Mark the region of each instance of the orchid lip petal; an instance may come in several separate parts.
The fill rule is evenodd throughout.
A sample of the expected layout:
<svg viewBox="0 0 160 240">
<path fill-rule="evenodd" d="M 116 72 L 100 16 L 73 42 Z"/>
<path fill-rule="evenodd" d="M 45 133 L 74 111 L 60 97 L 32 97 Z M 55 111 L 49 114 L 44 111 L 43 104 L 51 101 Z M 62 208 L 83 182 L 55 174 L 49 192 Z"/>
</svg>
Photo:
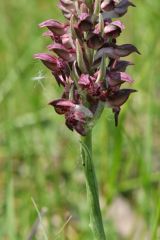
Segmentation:
<svg viewBox="0 0 160 240">
<path fill-rule="evenodd" d="M 104 42 L 104 39 L 98 34 L 94 34 L 87 40 L 87 44 L 89 48 L 98 49 L 103 46 Z"/>
<path fill-rule="evenodd" d="M 112 71 L 116 71 L 125 72 L 125 71 L 128 66 L 135 65 L 131 62 L 123 60 L 120 60 L 116 62 L 116 64 L 112 69 Z"/>
<path fill-rule="evenodd" d="M 115 71 L 111 72 L 108 74 L 110 78 L 116 81 L 122 81 L 126 82 L 131 83 L 134 81 L 130 75 L 124 72 L 113 72 Z"/>
<path fill-rule="evenodd" d="M 115 107 L 119 107 L 125 103 L 129 97 L 131 93 L 137 92 L 137 90 L 131 89 L 120 89 L 119 91 L 108 97 L 107 102 L 105 102 L 109 105 L 108 106 L 113 108 Z"/>
<path fill-rule="evenodd" d="M 117 46 L 118 51 L 119 50 L 123 50 L 125 53 L 125 50 L 127 55 L 128 55 L 133 52 L 135 52 L 139 54 L 140 55 L 141 54 L 135 46 L 131 44 L 122 44 L 124 45 Z"/>
<path fill-rule="evenodd" d="M 135 4 L 134 4 L 128 0 L 123 0 L 119 2 L 119 5 L 118 3 L 116 7 L 118 8 L 127 7 L 129 6 L 136 7 Z"/>
<path fill-rule="evenodd" d="M 87 31 L 91 30 L 93 26 L 90 15 L 87 13 L 81 13 L 80 17 L 79 15 L 78 29 L 81 31 Z"/>
<path fill-rule="evenodd" d="M 104 11 L 102 15 L 103 15 L 104 19 L 116 18 L 121 17 L 127 12 L 129 6 L 135 7 L 135 5 L 131 2 L 128 0 L 123 0 L 118 3 L 119 4 L 112 3 L 111 8 L 107 9 L 108 8 L 107 5 L 106 5 L 102 3 L 101 6 L 102 10 Z"/>
<path fill-rule="evenodd" d="M 106 47 L 102 48 L 99 50 L 97 52 L 95 56 L 94 61 L 96 61 L 104 55 L 106 55 L 111 58 L 115 59 L 119 59 L 118 58 L 127 56 L 132 53 L 135 52 L 139 54 L 140 54 L 140 53 L 136 47 L 131 44 L 123 44 L 123 45 L 111 47 Z"/>
<path fill-rule="evenodd" d="M 117 21 L 113 21 L 111 24 L 121 29 L 122 30 L 126 29 L 125 28 L 124 24 L 120 21 L 118 19 Z"/>
<path fill-rule="evenodd" d="M 90 83 L 89 74 L 82 74 L 80 77 L 80 78 L 78 82 L 80 86 L 88 86 Z"/>
</svg>

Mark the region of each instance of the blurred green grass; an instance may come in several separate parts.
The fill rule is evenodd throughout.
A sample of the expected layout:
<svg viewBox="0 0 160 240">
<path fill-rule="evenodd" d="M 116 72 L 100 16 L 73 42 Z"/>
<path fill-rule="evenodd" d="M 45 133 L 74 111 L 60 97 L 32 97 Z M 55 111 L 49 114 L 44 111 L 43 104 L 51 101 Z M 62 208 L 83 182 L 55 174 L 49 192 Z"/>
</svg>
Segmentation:
<svg viewBox="0 0 160 240">
<path fill-rule="evenodd" d="M 0 239 L 9 240 L 27 239 L 33 225 L 37 218 L 37 213 L 30 198 L 32 197 L 41 211 L 45 206 L 48 210 L 44 218 L 45 229 L 49 239 L 92 239 L 88 225 L 88 214 L 86 200 L 85 185 L 80 161 L 78 136 L 67 129 L 61 116 L 57 116 L 47 104 L 48 101 L 59 96 L 60 91 L 52 77 L 40 63 L 31 58 L 34 53 L 46 51 L 47 39 L 41 37 L 41 31 L 37 27 L 38 23 L 50 18 L 62 19 L 60 12 L 56 7 L 57 1 L 31 0 L 10 1 L 0 0 L 0 101 L 0 197 Z M 107 211 L 118 196 L 123 196 L 131 205 L 132 210 L 145 221 L 147 235 L 149 240 L 160 239 L 159 229 L 160 225 L 160 136 L 160 103 L 159 99 L 160 83 L 160 65 L 159 14 L 160 4 L 159 0 L 152 2 L 148 0 L 142 1 L 135 0 L 136 8 L 130 8 L 128 15 L 122 19 L 127 28 L 118 42 L 135 44 L 142 54 L 141 56 L 132 55 L 129 59 L 136 64 L 129 71 L 135 79 L 134 87 L 138 89 L 138 93 L 131 97 L 127 105 L 123 108 L 120 118 L 120 124 L 118 128 L 114 127 L 112 113 L 107 108 L 94 130 L 94 156 L 98 174 L 105 225 L 109 233 L 108 239 L 123 239 L 117 232 L 113 222 L 108 218 Z M 56 237 L 61 228 L 67 220 L 69 216 L 73 216 L 70 221 Z M 37 82 L 32 78 L 43 75 L 42 79 Z M 36 239 L 44 239 L 42 234 Z M 142 240 L 146 238 L 140 236 Z"/>
</svg>

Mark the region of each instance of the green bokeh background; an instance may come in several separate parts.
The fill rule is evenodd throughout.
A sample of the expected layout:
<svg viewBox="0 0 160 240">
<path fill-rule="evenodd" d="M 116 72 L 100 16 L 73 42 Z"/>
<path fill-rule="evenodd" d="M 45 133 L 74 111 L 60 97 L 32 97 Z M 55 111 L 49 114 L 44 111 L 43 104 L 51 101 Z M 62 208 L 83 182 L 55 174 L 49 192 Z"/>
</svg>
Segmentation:
<svg viewBox="0 0 160 240">
<path fill-rule="evenodd" d="M 89 219 L 86 198 L 85 184 L 79 152 L 79 136 L 66 128 L 62 117 L 57 115 L 52 108 L 47 105 L 48 101 L 57 98 L 62 91 L 56 84 L 54 79 L 42 64 L 32 58 L 33 53 L 46 52 L 46 45 L 51 41 L 41 36 L 42 31 L 36 26 L 44 20 L 52 18 L 62 20 L 62 15 L 57 7 L 57 1 L 35 0 L 0 0 L 0 6 L 0 240 L 21 240 L 27 238 L 37 218 L 37 213 L 31 198 L 35 201 L 39 211 L 47 210 L 43 220 L 45 231 L 49 239 L 89 240 L 93 239 L 88 226 Z M 117 43 L 130 43 L 135 44 L 142 54 L 141 56 L 134 54 L 128 58 L 136 64 L 128 70 L 135 80 L 133 87 L 139 91 L 133 95 L 122 109 L 119 127 L 115 128 L 111 110 L 106 109 L 94 130 L 94 159 L 99 183 L 101 204 L 105 226 L 108 236 L 108 240 L 135 239 L 132 233 L 127 239 L 121 236 L 114 223 L 109 216 L 108 212 L 114 201 L 120 197 L 129 204 L 132 212 L 143 221 L 145 227 L 140 236 L 137 240 L 143 240 L 147 234 L 148 240 L 156 240 L 160 239 L 159 229 L 160 225 L 160 118 L 160 17 L 160 4 L 159 0 L 152 1 L 148 0 L 141 1 L 135 0 L 136 8 L 130 8 L 128 14 L 121 19 L 127 28 L 119 39 Z M 34 239 L 45 239 L 41 230 Z M 70 216 L 70 222 L 66 222 Z"/>
</svg>

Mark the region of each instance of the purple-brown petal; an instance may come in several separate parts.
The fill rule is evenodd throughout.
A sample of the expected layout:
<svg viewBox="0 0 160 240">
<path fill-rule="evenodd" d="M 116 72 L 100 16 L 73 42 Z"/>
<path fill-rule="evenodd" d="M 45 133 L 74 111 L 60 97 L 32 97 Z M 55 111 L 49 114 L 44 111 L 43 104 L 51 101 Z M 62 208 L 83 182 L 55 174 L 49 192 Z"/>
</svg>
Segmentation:
<svg viewBox="0 0 160 240">
<path fill-rule="evenodd" d="M 67 127 L 72 131 L 74 130 L 81 135 L 84 136 L 87 134 L 86 128 L 85 124 L 78 121 L 74 119 L 75 118 L 69 115 L 68 117 L 68 115 L 64 117 L 66 117 L 66 122 L 65 122 Z"/>
<path fill-rule="evenodd" d="M 76 105 L 73 103 L 73 101 L 65 99 L 59 99 L 57 100 L 56 100 L 49 102 L 49 105 L 53 106 L 55 110 L 58 114 L 64 114 L 68 113 L 71 109 L 74 109 Z"/>
<path fill-rule="evenodd" d="M 82 74 L 79 79 L 78 84 L 83 87 L 86 87 L 90 85 L 90 78 L 88 74 Z"/>
<path fill-rule="evenodd" d="M 107 98 L 107 102 L 108 106 L 113 107 L 111 108 L 118 107 L 119 107 L 125 103 L 129 97 L 131 93 L 137 92 L 136 90 L 132 89 L 120 89 L 120 90 L 116 92 Z"/>
<path fill-rule="evenodd" d="M 111 24 L 119 28 L 121 31 L 125 29 L 125 27 L 123 23 L 121 21 L 117 20 L 118 21 L 113 21 Z"/>
<path fill-rule="evenodd" d="M 49 44 L 48 49 L 54 51 L 58 56 L 62 58 L 66 61 L 70 62 L 75 60 L 76 55 L 75 51 L 69 50 L 62 45 L 62 44 L 55 43 L 50 45 Z"/>
<path fill-rule="evenodd" d="M 105 55 L 111 58 L 116 59 L 118 58 L 118 56 L 115 52 L 115 49 L 112 47 L 104 47 L 106 48 L 102 48 L 98 50 L 94 58 L 94 62 L 95 62 L 100 59 Z"/>
<path fill-rule="evenodd" d="M 127 56 L 132 53 L 135 52 L 139 54 L 140 54 L 140 53 L 136 47 L 131 44 L 125 44 L 123 45 L 111 47 L 108 47 L 102 48 L 99 50 L 97 52 L 94 59 L 95 62 L 100 58 L 105 55 L 106 55 L 111 58 L 115 59 L 119 59 L 118 58 Z"/>
<path fill-rule="evenodd" d="M 111 33 L 116 31 L 116 30 L 120 32 L 125 29 L 125 28 L 124 24 L 120 21 L 116 20 L 118 21 L 114 21 L 108 24 L 104 27 L 104 33 L 107 34 Z"/>
<path fill-rule="evenodd" d="M 47 27 L 50 31 L 58 35 L 62 35 L 66 33 L 67 29 L 67 25 L 65 24 L 63 24 L 59 22 L 52 19 L 48 20 L 47 20 L 39 24 L 39 27 L 44 28 L 42 27 Z"/>
<path fill-rule="evenodd" d="M 52 71 L 58 70 L 57 69 L 57 58 L 45 53 L 37 53 L 39 54 L 35 54 L 34 57 L 36 59 L 38 59 L 42 61 L 44 65 Z"/>
<path fill-rule="evenodd" d="M 52 72 L 52 73 L 58 84 L 60 87 L 60 85 L 65 86 L 66 81 L 65 80 L 62 75 L 58 74 L 56 73 L 58 72 Z"/>
<path fill-rule="evenodd" d="M 116 5 L 116 8 L 125 8 L 130 6 L 135 7 L 135 4 L 134 4 L 128 0 L 121 0 L 119 4 Z"/>
<path fill-rule="evenodd" d="M 61 40 L 61 36 L 54 33 L 49 30 L 45 32 L 42 34 L 42 35 L 46 37 L 50 37 L 55 43 L 61 43 L 62 41 Z"/>
<path fill-rule="evenodd" d="M 114 72 L 109 72 L 108 74 L 110 78 L 116 81 L 120 81 L 118 80 L 130 83 L 134 82 L 133 81 L 133 80 L 130 75 L 124 72 L 116 72 L 112 71 Z"/>
<path fill-rule="evenodd" d="M 134 64 L 128 61 L 122 60 L 118 60 L 120 61 L 117 61 L 115 65 L 112 69 L 114 71 L 116 71 L 125 72 L 127 67 L 131 65 L 135 65 Z"/>
<path fill-rule="evenodd" d="M 93 26 L 90 15 L 87 13 L 82 13 L 79 17 L 79 19 L 78 26 L 77 26 L 79 30 L 83 32 L 84 31 L 89 31 L 91 30 Z"/>
<path fill-rule="evenodd" d="M 61 10 L 65 18 L 66 17 L 68 19 L 70 19 L 73 13 L 74 11 L 75 13 L 75 10 L 71 10 L 66 7 L 61 3 L 59 3 L 58 6 Z"/>
<path fill-rule="evenodd" d="M 61 36 L 61 40 L 64 47 L 68 49 L 70 49 L 74 47 L 74 45 L 71 35 L 67 34 L 65 34 Z"/>
<path fill-rule="evenodd" d="M 118 120 L 120 111 L 120 107 L 114 107 L 112 110 L 114 114 L 115 124 L 116 128 L 118 125 Z"/>
<path fill-rule="evenodd" d="M 92 118 L 93 116 L 92 112 L 89 109 L 82 105 L 75 105 L 75 108 L 70 109 L 70 111 L 66 112 L 65 116 L 66 120 L 66 124 L 70 130 L 75 130 L 80 134 L 84 136 L 87 132 L 87 123 L 88 119 Z"/>
<path fill-rule="evenodd" d="M 60 2 L 61 6 L 62 6 L 67 10 L 73 12 L 75 9 L 75 5 L 73 1 L 69 0 L 60 0 Z"/>
<path fill-rule="evenodd" d="M 110 11 L 114 9 L 115 5 L 115 4 L 114 0 L 104 0 L 101 4 L 101 9 L 104 11 Z"/>
<path fill-rule="evenodd" d="M 104 3 L 104 7 L 102 4 L 101 7 L 104 12 L 103 15 L 104 19 L 116 18 L 121 17 L 126 14 L 129 6 L 135 7 L 135 5 L 131 2 L 127 0 L 123 0 L 119 2 L 121 3 L 115 4 L 114 2 L 116 2 L 112 0 L 113 3 L 112 4 L 111 6 L 113 6 L 109 9 L 107 9 L 107 4 L 106 7 Z"/>
<path fill-rule="evenodd" d="M 91 34 L 91 35 L 87 41 L 87 43 L 88 47 L 94 49 L 98 49 L 103 46 L 104 42 L 104 39 L 98 34 L 93 34 L 95 33 Z"/>
<path fill-rule="evenodd" d="M 124 45 L 117 46 L 115 49 L 115 54 L 120 57 L 124 57 L 127 56 L 132 53 L 135 52 L 139 54 L 140 54 L 140 53 L 136 47 L 134 45 L 130 44 L 122 44 Z"/>
</svg>

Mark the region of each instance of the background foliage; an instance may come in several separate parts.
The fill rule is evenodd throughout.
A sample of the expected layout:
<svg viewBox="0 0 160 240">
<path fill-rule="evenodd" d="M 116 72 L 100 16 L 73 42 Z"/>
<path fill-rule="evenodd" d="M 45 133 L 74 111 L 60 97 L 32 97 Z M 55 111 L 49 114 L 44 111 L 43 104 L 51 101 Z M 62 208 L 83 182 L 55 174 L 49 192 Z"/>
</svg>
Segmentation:
<svg viewBox="0 0 160 240">
<path fill-rule="evenodd" d="M 57 1 L 31 0 L 10 1 L 0 0 L 0 7 L 0 137 L 0 240 L 16 240 L 27 239 L 37 218 L 37 213 L 32 201 L 31 196 L 37 205 L 39 211 L 47 210 L 43 219 L 44 228 L 48 239 L 68 239 L 72 240 L 87 239 L 92 239 L 88 225 L 88 214 L 84 180 L 79 153 L 79 139 L 77 135 L 69 131 L 64 125 L 64 120 L 54 112 L 52 108 L 47 105 L 48 101 L 59 96 L 61 90 L 57 87 L 53 78 L 39 62 L 33 60 L 32 55 L 38 52 L 44 52 L 49 40 L 41 37 L 41 31 L 36 25 L 46 19 L 55 18 L 62 20 L 62 16 L 56 7 Z M 160 154 L 160 129 L 159 125 L 160 109 L 160 67 L 159 14 L 160 4 L 159 0 L 152 1 L 148 0 L 142 1 L 135 0 L 136 8 L 130 8 L 128 15 L 121 20 L 126 24 L 126 29 L 118 43 L 134 43 L 143 55 L 139 56 L 132 55 L 129 59 L 136 64 L 129 69 L 135 80 L 134 86 L 139 92 L 133 95 L 121 112 L 119 128 L 115 128 L 111 111 L 106 109 L 101 119 L 94 130 L 94 158 L 97 169 L 105 227 L 108 233 L 108 240 L 117 239 L 149 239 L 153 240 L 160 239 L 160 164 L 159 160 Z M 44 239 L 42 229 L 39 229 L 37 235 L 31 239 Z M 129 221 L 133 228 L 126 235 L 126 231 Z M 122 216 L 118 222 L 119 212 L 122 208 Z M 129 217 L 125 214 L 127 206 Z"/>
</svg>

